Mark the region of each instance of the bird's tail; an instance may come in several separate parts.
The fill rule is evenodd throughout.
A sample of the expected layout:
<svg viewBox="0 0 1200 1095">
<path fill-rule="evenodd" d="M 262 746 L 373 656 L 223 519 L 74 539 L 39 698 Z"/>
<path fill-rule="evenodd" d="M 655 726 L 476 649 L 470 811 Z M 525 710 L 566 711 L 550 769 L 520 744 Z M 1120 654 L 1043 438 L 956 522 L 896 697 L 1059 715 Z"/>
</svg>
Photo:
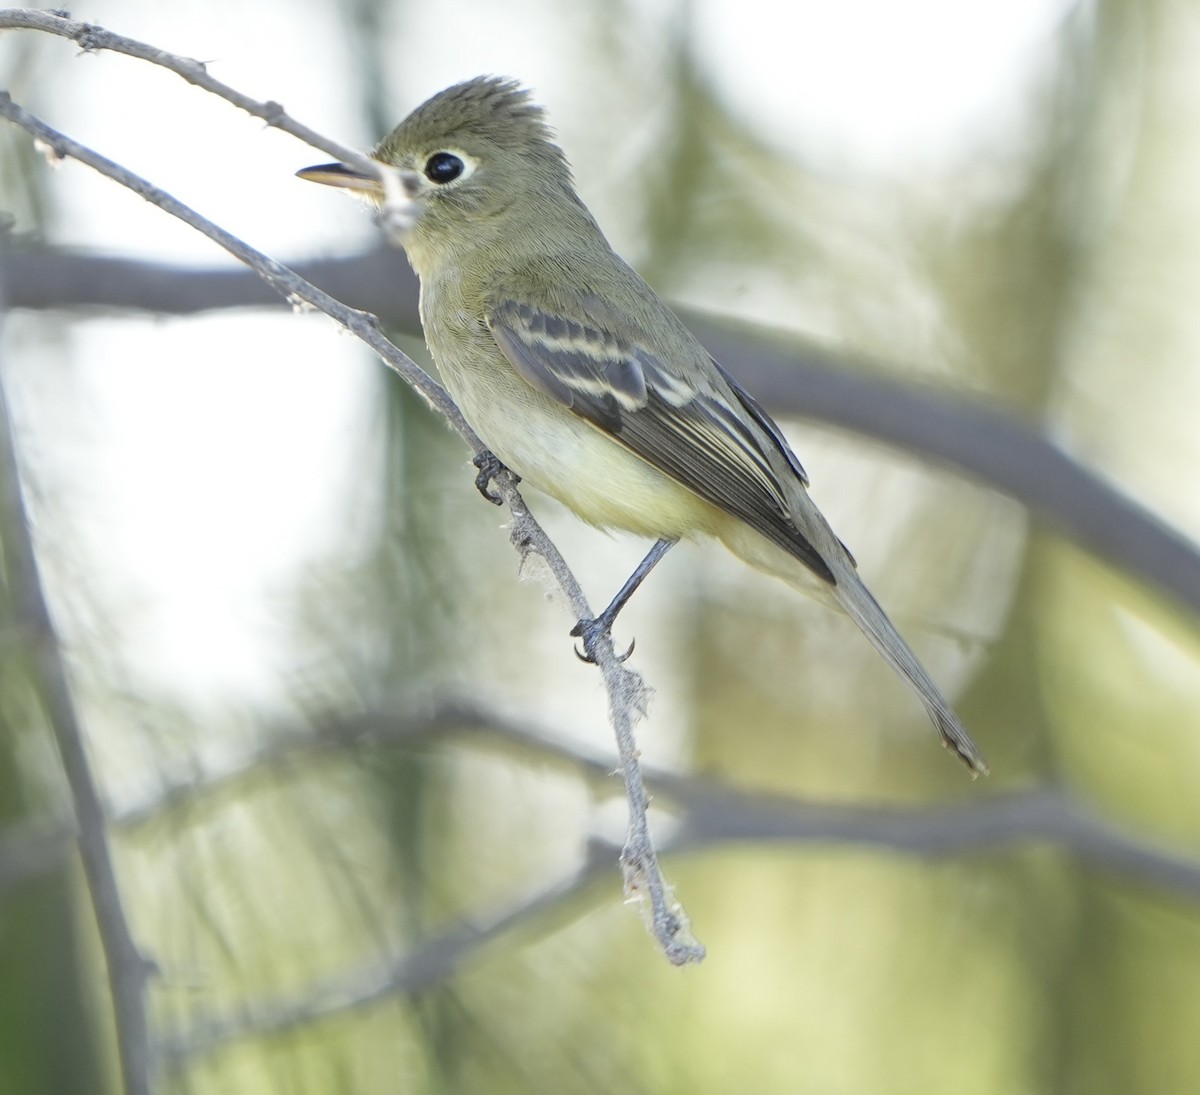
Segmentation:
<svg viewBox="0 0 1200 1095">
<path fill-rule="evenodd" d="M 921 663 L 891 622 L 885 612 L 853 570 L 839 568 L 838 583 L 833 592 L 841 607 L 856 623 L 879 653 L 915 691 L 936 727 L 944 744 L 966 765 L 973 775 L 987 774 L 989 769 L 982 754 Z"/>
</svg>

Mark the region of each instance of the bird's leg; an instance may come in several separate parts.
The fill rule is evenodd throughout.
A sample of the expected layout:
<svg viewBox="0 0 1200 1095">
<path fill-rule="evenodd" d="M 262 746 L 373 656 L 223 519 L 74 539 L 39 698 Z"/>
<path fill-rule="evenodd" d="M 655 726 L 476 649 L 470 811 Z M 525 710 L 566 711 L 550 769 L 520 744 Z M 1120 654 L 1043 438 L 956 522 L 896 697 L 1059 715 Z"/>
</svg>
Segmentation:
<svg viewBox="0 0 1200 1095">
<path fill-rule="evenodd" d="M 503 472 L 508 471 L 512 476 L 515 483 L 520 482 L 520 478 L 503 464 L 491 451 L 485 449 L 477 454 L 473 459 L 473 465 L 480 471 L 475 480 L 475 485 L 484 498 L 498 506 L 504 504 L 501 496 L 490 488 L 490 484 L 495 477 Z"/>
<path fill-rule="evenodd" d="M 619 613 L 642 582 L 677 541 L 668 539 L 659 539 L 653 546 L 604 611 L 598 617 L 579 620 L 569 634 L 583 639 L 584 653 L 578 655 L 584 662 L 595 662 L 594 646 L 601 637 L 610 634 L 612 625 Z M 634 646 L 633 642 L 619 660 L 624 661 L 632 654 Z"/>
</svg>

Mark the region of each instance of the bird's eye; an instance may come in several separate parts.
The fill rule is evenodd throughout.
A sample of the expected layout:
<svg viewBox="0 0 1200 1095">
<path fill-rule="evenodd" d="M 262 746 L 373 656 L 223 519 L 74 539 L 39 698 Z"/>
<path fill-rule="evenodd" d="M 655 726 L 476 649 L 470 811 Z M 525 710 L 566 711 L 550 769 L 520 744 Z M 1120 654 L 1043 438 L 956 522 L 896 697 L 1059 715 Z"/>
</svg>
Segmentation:
<svg viewBox="0 0 1200 1095">
<path fill-rule="evenodd" d="M 460 157 L 452 153 L 443 151 L 432 154 L 425 164 L 424 173 L 429 180 L 439 185 L 448 183 L 458 178 L 463 173 L 465 165 Z"/>
</svg>

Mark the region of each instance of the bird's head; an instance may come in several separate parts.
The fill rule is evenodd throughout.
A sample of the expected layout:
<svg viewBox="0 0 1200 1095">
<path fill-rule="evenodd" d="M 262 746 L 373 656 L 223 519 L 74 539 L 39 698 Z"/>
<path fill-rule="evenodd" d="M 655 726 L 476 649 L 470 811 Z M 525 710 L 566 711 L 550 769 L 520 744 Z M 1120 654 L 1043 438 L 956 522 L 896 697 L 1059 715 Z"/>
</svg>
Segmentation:
<svg viewBox="0 0 1200 1095">
<path fill-rule="evenodd" d="M 398 170 L 405 200 L 411 204 L 404 217 L 411 225 L 404 244 L 414 258 L 425 252 L 442 253 L 472 246 L 496 231 L 509 234 L 504 225 L 516 216 L 527 224 L 563 208 L 565 194 L 576 214 L 583 208 L 574 194 L 568 165 L 545 120 L 544 112 L 515 81 L 497 77 L 481 77 L 447 88 L 418 107 L 374 148 L 372 158 Z M 345 164 L 335 163 L 306 168 L 296 173 L 307 180 L 346 188 L 379 205 L 384 201 L 383 184 Z"/>
</svg>

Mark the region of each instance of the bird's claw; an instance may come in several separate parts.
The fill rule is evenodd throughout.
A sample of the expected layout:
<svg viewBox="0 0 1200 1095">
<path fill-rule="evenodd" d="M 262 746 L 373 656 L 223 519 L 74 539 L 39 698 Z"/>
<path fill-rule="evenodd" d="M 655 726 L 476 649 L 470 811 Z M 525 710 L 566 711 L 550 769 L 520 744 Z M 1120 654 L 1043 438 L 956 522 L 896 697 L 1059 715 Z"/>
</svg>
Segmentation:
<svg viewBox="0 0 1200 1095">
<path fill-rule="evenodd" d="M 578 659 L 586 664 L 596 664 L 595 647 L 602 637 L 611 637 L 610 630 L 611 622 L 601 617 L 578 621 L 569 634 L 574 637 L 583 638 L 583 651 L 576 645 L 575 652 Z M 624 653 L 617 656 L 617 661 L 622 664 L 633 654 L 636 643 L 635 638 Z"/>
<path fill-rule="evenodd" d="M 493 479 L 501 473 L 508 471 L 514 482 L 520 482 L 520 477 L 513 473 L 489 450 L 483 450 L 474 457 L 472 463 L 480 471 L 475 479 L 475 485 L 484 498 L 498 506 L 503 504 L 503 499 L 498 493 L 490 489 L 490 485 Z"/>
</svg>

